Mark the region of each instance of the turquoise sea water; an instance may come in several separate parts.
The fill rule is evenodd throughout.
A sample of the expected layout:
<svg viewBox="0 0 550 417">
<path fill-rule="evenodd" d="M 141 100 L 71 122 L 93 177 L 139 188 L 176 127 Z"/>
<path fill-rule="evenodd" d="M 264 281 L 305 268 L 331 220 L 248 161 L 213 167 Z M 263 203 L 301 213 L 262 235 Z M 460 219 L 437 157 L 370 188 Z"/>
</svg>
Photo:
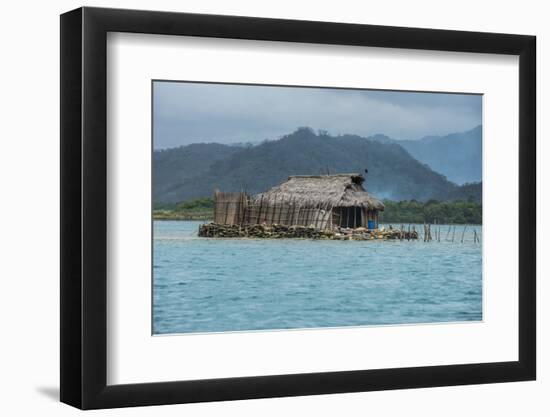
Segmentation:
<svg viewBox="0 0 550 417">
<path fill-rule="evenodd" d="M 464 243 L 460 243 L 463 226 L 456 226 L 455 243 L 444 241 L 449 227 L 441 225 L 441 242 L 403 241 L 339 241 L 240 239 L 210 239 L 197 237 L 198 222 L 170 221 L 156 221 L 154 225 L 153 284 L 153 334 L 331 327 L 391 324 L 478 321 L 482 319 L 482 244 L 473 242 L 473 229 L 481 236 L 481 226 L 468 226 Z"/>
</svg>

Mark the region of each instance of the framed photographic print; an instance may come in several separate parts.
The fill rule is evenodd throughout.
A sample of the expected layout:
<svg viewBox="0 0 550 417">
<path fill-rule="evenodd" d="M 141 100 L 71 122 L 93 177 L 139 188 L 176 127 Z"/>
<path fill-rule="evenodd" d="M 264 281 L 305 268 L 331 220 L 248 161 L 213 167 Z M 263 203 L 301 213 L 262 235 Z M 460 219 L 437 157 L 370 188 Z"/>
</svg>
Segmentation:
<svg viewBox="0 0 550 417">
<path fill-rule="evenodd" d="M 61 401 L 85 409 L 533 380 L 536 374 L 535 38 L 531 36 L 146 11 L 82 8 L 61 15 Z"/>
</svg>

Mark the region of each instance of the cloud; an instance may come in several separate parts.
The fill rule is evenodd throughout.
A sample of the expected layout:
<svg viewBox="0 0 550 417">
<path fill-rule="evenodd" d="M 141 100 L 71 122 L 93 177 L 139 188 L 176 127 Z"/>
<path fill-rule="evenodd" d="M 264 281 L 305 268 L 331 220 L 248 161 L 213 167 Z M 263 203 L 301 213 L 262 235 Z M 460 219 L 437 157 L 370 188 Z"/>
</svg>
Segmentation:
<svg viewBox="0 0 550 417">
<path fill-rule="evenodd" d="M 267 139 L 275 139 L 302 126 L 325 130 L 332 134 L 350 133 L 366 136 L 380 132 L 396 139 L 414 139 L 429 135 L 438 135 L 467 130 L 481 123 L 481 95 L 476 95 L 317 88 L 263 86 L 174 82 L 154 82 L 154 147 L 158 149 L 202 142 L 232 143 L 237 142 L 255 142 Z"/>
</svg>

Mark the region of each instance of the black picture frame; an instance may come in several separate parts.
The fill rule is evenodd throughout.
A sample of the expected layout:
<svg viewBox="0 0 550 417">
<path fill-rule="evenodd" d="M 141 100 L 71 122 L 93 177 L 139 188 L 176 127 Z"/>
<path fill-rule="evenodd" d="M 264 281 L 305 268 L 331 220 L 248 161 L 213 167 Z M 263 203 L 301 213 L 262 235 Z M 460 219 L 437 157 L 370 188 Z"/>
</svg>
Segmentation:
<svg viewBox="0 0 550 417">
<path fill-rule="evenodd" d="M 61 15 L 61 353 L 61 401 L 82 409 L 89 409 L 321 394 L 533 380 L 536 376 L 536 76 L 536 38 L 532 36 L 290 20 L 162 12 L 94 8 L 83 7 Z M 519 361 L 505 362 L 298 374 L 119 385 L 107 386 L 107 284 L 106 262 L 107 254 L 107 181 L 106 41 L 108 32 L 121 32 L 346 45 L 517 55 L 519 59 L 519 214 L 521 222 L 519 234 Z"/>
</svg>

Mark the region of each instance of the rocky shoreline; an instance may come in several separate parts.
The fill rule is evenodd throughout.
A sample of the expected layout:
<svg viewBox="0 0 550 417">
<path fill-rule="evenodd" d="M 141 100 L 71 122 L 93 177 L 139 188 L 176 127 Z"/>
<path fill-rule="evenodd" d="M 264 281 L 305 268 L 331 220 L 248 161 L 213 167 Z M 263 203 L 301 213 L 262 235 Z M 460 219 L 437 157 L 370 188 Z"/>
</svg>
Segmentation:
<svg viewBox="0 0 550 417">
<path fill-rule="evenodd" d="M 269 225 L 225 225 L 213 223 L 207 223 L 199 226 L 199 230 L 198 234 L 200 237 L 221 238 L 258 238 L 281 239 L 291 238 L 314 239 L 339 240 L 418 240 L 418 232 L 414 230 L 410 231 L 399 229 L 387 228 L 389 229 L 382 228 L 371 230 L 362 227 L 354 229 L 346 228 L 340 228 L 333 230 L 320 230 L 313 227 L 301 226 Z"/>
</svg>

